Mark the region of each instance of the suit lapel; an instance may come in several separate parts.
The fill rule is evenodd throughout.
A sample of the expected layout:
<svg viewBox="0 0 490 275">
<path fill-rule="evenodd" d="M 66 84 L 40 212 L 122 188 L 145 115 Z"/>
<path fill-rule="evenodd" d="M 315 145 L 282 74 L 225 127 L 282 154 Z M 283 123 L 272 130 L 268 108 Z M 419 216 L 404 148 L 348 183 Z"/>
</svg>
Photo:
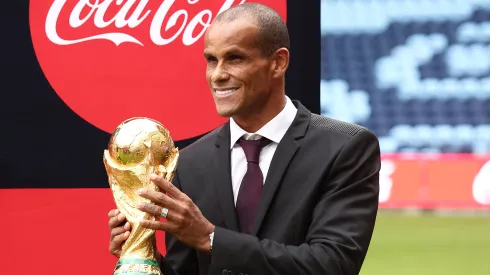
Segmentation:
<svg viewBox="0 0 490 275">
<path fill-rule="evenodd" d="M 219 204 L 224 214 L 224 222 L 228 229 L 236 231 L 239 231 L 238 221 L 233 196 L 231 176 L 231 151 L 229 147 L 230 141 L 230 136 L 229 123 L 225 123 L 217 136 L 215 146 L 216 154 L 214 159 L 213 172 L 215 180 L 215 185 L 218 197 Z"/>
<path fill-rule="evenodd" d="M 300 146 L 297 140 L 305 135 L 307 129 L 311 118 L 311 113 L 302 105 L 298 102 L 294 101 L 298 111 L 294 121 L 280 142 L 277 147 L 270 165 L 265 183 L 263 189 L 262 195 L 257 214 L 254 221 L 251 234 L 256 235 L 260 228 L 266 215 L 270 205 L 283 178 L 295 154 L 299 150 Z"/>
</svg>

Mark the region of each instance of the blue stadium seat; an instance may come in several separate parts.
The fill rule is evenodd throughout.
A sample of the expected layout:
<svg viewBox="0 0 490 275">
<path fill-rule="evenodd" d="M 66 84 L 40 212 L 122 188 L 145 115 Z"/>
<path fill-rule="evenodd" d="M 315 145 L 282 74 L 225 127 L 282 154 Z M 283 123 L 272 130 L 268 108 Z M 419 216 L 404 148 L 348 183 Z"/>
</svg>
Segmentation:
<svg viewBox="0 0 490 275">
<path fill-rule="evenodd" d="M 449 144 L 453 141 L 453 137 L 455 134 L 451 125 L 447 124 L 440 124 L 434 127 L 434 136 L 433 138 L 435 139 L 439 146 L 441 146 L 445 144 Z"/>
<path fill-rule="evenodd" d="M 399 143 L 396 139 L 389 137 L 380 137 L 379 140 L 381 151 L 383 153 L 393 153 L 398 151 Z"/>
<path fill-rule="evenodd" d="M 490 145 L 483 140 L 489 135 L 490 115 L 490 0 L 440 0 L 434 1 L 412 0 L 322 0 L 322 82 L 321 103 L 322 113 L 353 121 L 370 128 L 379 136 L 383 152 L 459 152 L 490 153 Z"/>
<path fill-rule="evenodd" d="M 453 138 L 456 140 L 453 140 L 459 144 L 467 144 L 471 143 L 471 142 L 474 137 L 474 133 L 473 128 L 471 125 L 467 124 L 459 124 L 454 127 L 454 130 L 455 134 Z"/>
<path fill-rule="evenodd" d="M 433 139 L 433 134 L 434 136 L 433 130 L 431 126 L 427 124 L 419 124 L 413 127 L 413 134 L 412 141 L 413 141 L 420 146 L 425 144 L 429 144 Z"/>
<path fill-rule="evenodd" d="M 411 126 L 406 124 L 398 124 L 391 129 L 389 135 L 393 138 L 400 143 L 410 143 L 413 137 L 413 131 Z"/>
<path fill-rule="evenodd" d="M 479 125 L 475 126 L 475 138 L 479 140 L 486 140 L 489 144 L 490 142 L 490 124 L 481 124 L 483 125 Z"/>
</svg>

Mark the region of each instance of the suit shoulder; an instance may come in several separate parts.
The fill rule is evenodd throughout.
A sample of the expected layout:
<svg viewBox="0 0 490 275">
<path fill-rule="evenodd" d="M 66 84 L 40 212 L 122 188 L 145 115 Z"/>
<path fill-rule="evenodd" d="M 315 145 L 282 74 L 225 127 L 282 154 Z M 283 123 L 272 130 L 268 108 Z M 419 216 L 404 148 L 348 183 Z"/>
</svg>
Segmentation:
<svg viewBox="0 0 490 275">
<path fill-rule="evenodd" d="M 322 130 L 329 132 L 330 134 L 334 134 L 342 136 L 347 139 L 351 139 L 357 136 L 362 133 L 362 134 L 370 136 L 376 138 L 375 134 L 365 127 L 352 123 L 347 122 L 316 114 L 311 114 L 310 126 Z"/>
<path fill-rule="evenodd" d="M 352 136 L 354 136 L 361 131 L 368 129 L 364 127 L 353 123 L 350 123 L 328 117 L 315 114 L 311 114 L 310 125 L 314 127 L 323 128 L 323 129 Z"/>
</svg>

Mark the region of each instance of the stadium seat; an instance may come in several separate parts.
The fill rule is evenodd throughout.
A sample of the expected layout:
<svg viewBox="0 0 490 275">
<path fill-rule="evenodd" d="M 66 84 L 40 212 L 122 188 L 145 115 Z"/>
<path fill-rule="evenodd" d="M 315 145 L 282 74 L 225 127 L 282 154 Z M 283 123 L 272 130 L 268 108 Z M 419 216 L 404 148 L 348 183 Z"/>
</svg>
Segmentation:
<svg viewBox="0 0 490 275">
<path fill-rule="evenodd" d="M 383 152 L 459 152 L 490 153 L 490 146 L 482 140 L 489 140 L 490 108 L 490 0 L 439 0 L 435 1 L 419 0 L 322 0 L 322 67 L 321 102 L 322 114 L 348 120 L 366 126 L 378 135 Z"/>
</svg>

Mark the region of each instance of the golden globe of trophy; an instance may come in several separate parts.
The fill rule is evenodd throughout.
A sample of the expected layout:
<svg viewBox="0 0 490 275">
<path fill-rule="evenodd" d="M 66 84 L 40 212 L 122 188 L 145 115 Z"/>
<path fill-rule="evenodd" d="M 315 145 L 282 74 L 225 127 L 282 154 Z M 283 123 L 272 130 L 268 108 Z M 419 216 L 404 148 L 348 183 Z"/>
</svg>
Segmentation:
<svg viewBox="0 0 490 275">
<path fill-rule="evenodd" d="M 168 131 L 163 125 L 156 121 L 148 118 L 136 117 L 124 121 L 116 128 L 111 137 L 108 145 L 108 149 L 104 150 L 103 160 L 111 190 L 118 210 L 124 214 L 131 227 L 130 235 L 123 245 L 121 255 L 117 263 L 113 274 L 120 274 L 163 275 L 154 256 L 155 249 L 153 241 L 155 230 L 148 229 L 139 225 L 138 220 L 142 219 L 155 220 L 159 218 L 135 208 L 139 202 L 152 203 L 148 199 L 144 199 L 136 193 L 139 188 L 159 190 L 158 186 L 150 180 L 150 174 L 156 174 L 170 181 L 173 179 L 179 154 Z"/>
</svg>

